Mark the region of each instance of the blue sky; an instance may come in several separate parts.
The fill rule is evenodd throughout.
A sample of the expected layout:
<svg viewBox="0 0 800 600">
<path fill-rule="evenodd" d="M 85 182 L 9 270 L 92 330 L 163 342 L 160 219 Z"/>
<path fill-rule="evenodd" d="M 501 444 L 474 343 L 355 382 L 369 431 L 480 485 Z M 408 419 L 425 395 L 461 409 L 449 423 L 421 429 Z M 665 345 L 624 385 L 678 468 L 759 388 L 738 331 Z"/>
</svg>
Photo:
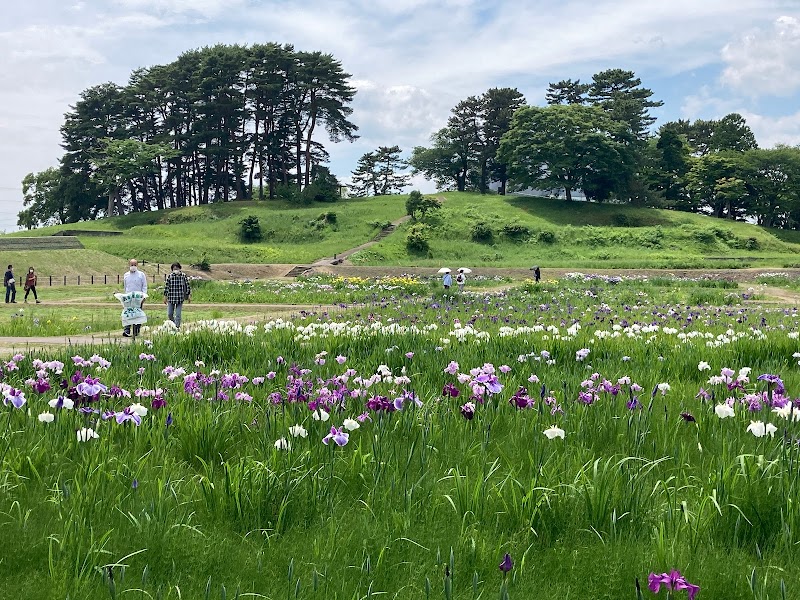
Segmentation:
<svg viewBox="0 0 800 600">
<path fill-rule="evenodd" d="M 65 112 L 84 88 L 110 80 L 123 85 L 134 68 L 173 61 L 183 50 L 217 43 L 292 42 L 299 49 L 328 51 L 341 61 L 358 90 L 352 117 L 362 136 L 356 143 L 331 145 L 332 172 L 346 180 L 360 155 L 381 145 L 399 145 L 407 154 L 414 145 L 425 145 L 431 133 L 443 126 L 454 103 L 495 86 L 517 87 L 532 104 L 542 104 L 548 82 L 569 78 L 587 80 L 599 70 L 618 67 L 633 70 L 665 105 L 655 113 L 660 123 L 679 118 L 717 118 L 734 111 L 744 114 L 762 147 L 800 143 L 800 2 L 796 0 L 600 0 L 309 0 L 303 3 L 284 0 L 31 0 L 5 3 L 0 42 L 0 230 L 15 230 L 16 214 L 22 208 L 20 182 L 26 173 L 55 166 L 61 153 L 59 128 Z M 430 184 L 417 179 L 416 187 L 432 192 Z"/>
</svg>

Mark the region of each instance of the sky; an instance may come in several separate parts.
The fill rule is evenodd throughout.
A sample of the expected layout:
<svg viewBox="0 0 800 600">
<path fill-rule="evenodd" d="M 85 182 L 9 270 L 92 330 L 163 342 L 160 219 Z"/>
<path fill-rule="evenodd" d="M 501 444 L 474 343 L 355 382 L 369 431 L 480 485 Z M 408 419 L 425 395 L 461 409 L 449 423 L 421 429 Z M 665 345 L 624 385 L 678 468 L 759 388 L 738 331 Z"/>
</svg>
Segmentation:
<svg viewBox="0 0 800 600">
<path fill-rule="evenodd" d="M 432 133 L 446 124 L 450 109 L 460 100 L 493 87 L 517 87 L 530 104 L 543 104 L 548 83 L 568 78 L 589 81 L 594 73 L 611 68 L 631 69 L 665 106 L 654 111 L 658 124 L 677 119 L 719 118 L 733 111 L 743 114 L 761 147 L 800 143 L 800 0 L 309 0 L 302 2 L 283 0 L 29 0 L 22 2 L 5 1 L 0 26 L 0 231 L 15 231 L 17 214 L 22 208 L 21 181 L 26 174 L 55 166 L 62 153 L 59 129 L 65 113 L 85 88 L 108 81 L 124 85 L 133 69 L 172 62 L 185 50 L 221 43 L 291 43 L 299 50 L 328 52 L 341 61 L 357 91 L 351 119 L 359 126 L 360 139 L 353 143 L 328 144 L 333 174 L 346 181 L 360 156 L 382 145 L 399 145 L 407 157 L 414 146 L 427 144 Z M 414 186 L 424 192 L 434 192 L 432 184 L 415 177 Z"/>
</svg>

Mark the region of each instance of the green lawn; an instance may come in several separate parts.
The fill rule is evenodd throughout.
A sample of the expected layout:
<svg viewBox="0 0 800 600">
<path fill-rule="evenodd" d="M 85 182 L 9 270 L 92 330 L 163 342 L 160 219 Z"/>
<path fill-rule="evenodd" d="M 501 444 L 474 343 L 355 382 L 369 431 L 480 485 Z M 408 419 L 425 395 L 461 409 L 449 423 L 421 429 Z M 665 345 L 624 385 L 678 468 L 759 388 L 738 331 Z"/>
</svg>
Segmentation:
<svg viewBox="0 0 800 600">
<path fill-rule="evenodd" d="M 378 244 L 351 257 L 355 264 L 436 266 L 455 262 L 469 266 L 507 266 L 520 267 L 533 265 L 584 268 L 674 268 L 766 266 L 791 266 L 800 262 L 800 233 L 768 229 L 741 222 L 733 222 L 695 214 L 635 207 L 516 196 L 505 197 L 464 193 L 448 193 L 440 214 L 428 219 L 430 252 L 410 253 L 404 244 L 410 223 Z M 485 223 L 492 232 L 492 239 L 479 242 L 471 239 L 472 227 L 479 222 Z M 503 232 L 516 225 L 524 234 L 514 240 Z"/>
<path fill-rule="evenodd" d="M 445 193 L 442 211 L 426 220 L 430 249 L 426 252 L 409 252 L 404 243 L 411 223 L 404 225 L 377 245 L 351 256 L 352 263 L 366 265 L 405 265 L 434 266 L 457 262 L 466 266 L 522 267 L 537 264 L 547 267 L 608 268 L 788 267 L 800 264 L 800 232 L 777 230 L 695 214 L 622 205 L 575 202 L 535 197 Z M 205 257 L 210 263 L 264 263 L 303 264 L 350 249 L 374 238 L 384 224 L 404 216 L 405 195 L 374 198 L 348 199 L 333 204 L 291 205 L 281 201 L 241 201 L 150 212 L 46 228 L 11 235 L 49 235 L 62 229 L 122 231 L 122 236 L 79 236 L 87 250 L 8 252 L 8 260 L 18 265 L 36 264 L 42 274 L 111 274 L 124 271 L 126 258 L 135 257 L 149 262 L 195 264 Z M 239 222 L 249 215 L 257 216 L 265 238 L 261 243 L 242 244 L 238 238 Z M 473 241 L 472 228 L 482 222 L 492 235 L 481 241 Z M 335 222 L 320 218 L 328 212 L 335 213 Z M 516 227 L 517 237 L 509 235 Z"/>
</svg>

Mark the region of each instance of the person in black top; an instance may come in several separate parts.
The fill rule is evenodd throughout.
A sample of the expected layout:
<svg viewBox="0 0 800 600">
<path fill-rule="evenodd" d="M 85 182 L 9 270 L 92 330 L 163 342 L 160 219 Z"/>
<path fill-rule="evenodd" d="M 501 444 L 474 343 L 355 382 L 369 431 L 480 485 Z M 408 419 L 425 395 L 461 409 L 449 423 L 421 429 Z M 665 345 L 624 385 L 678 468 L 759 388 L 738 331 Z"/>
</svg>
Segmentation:
<svg viewBox="0 0 800 600">
<path fill-rule="evenodd" d="M 535 266 L 530 269 L 533 271 L 534 278 L 537 283 L 540 281 L 541 274 L 539 266 Z"/>
<path fill-rule="evenodd" d="M 191 289 L 186 274 L 182 272 L 180 263 L 176 262 L 171 265 L 171 272 L 168 276 L 165 282 L 164 293 L 164 302 L 167 306 L 168 314 L 168 319 L 174 322 L 176 326 L 180 329 L 182 313 L 182 305 L 184 301 L 191 302 Z"/>
<path fill-rule="evenodd" d="M 8 265 L 8 269 L 5 274 L 4 279 L 4 284 L 6 289 L 5 303 L 16 303 L 16 291 L 14 274 L 12 265 Z"/>
</svg>

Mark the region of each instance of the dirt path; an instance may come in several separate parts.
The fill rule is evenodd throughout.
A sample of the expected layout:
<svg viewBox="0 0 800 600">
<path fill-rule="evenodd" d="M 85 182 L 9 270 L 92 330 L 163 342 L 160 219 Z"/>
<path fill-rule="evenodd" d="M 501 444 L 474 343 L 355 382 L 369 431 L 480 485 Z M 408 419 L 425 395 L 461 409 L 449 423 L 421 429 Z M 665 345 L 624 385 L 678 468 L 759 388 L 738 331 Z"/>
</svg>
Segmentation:
<svg viewBox="0 0 800 600">
<path fill-rule="evenodd" d="M 411 220 L 411 216 L 407 215 L 391 222 L 390 227 L 381 231 L 376 238 L 352 248 L 339 253 L 334 257 L 324 257 L 312 263 L 312 267 L 327 266 L 342 264 L 349 257 L 357 252 L 370 247 L 376 244 L 384 238 L 392 233 L 399 226 Z"/>
</svg>

